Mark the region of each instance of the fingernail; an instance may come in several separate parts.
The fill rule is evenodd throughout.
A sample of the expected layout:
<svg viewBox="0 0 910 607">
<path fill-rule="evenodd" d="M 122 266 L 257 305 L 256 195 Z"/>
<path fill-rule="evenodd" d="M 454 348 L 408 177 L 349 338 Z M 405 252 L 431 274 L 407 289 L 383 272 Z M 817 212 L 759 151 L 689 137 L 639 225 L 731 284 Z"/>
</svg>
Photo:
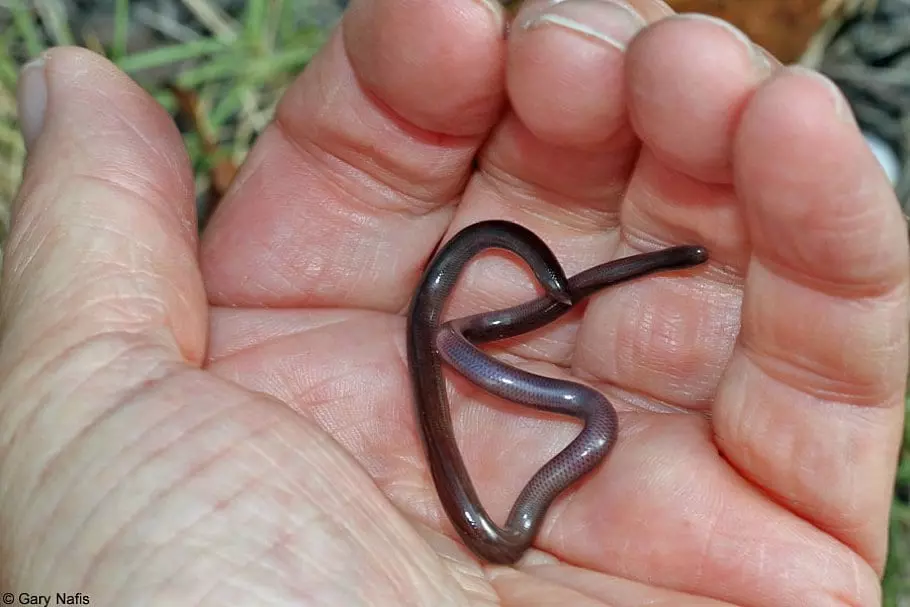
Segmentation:
<svg viewBox="0 0 910 607">
<path fill-rule="evenodd" d="M 823 74 L 815 70 L 799 65 L 794 65 L 787 68 L 791 73 L 800 74 L 813 79 L 822 84 L 827 90 L 831 99 L 837 118 L 848 123 L 855 123 L 853 112 L 845 96 L 838 86 L 831 80 Z"/>
<path fill-rule="evenodd" d="M 678 19 L 684 19 L 711 23 L 725 30 L 740 42 L 746 49 L 755 66 L 759 68 L 762 72 L 769 72 L 771 69 L 771 64 L 761 49 L 757 48 L 743 31 L 726 21 L 722 19 L 710 15 L 698 13 L 684 13 L 672 17 Z"/>
<path fill-rule="evenodd" d="M 17 89 L 17 95 L 18 117 L 20 128 L 27 150 L 31 149 L 43 129 L 47 100 L 47 84 L 45 68 L 45 55 L 41 56 L 25 64 L 20 72 Z"/>
<path fill-rule="evenodd" d="M 521 28 L 530 29 L 547 25 L 561 27 L 582 35 L 605 42 L 623 51 L 628 43 L 646 24 L 643 18 L 628 5 L 623 2 L 611 0 L 565 0 L 548 3 L 524 18 Z"/>
</svg>

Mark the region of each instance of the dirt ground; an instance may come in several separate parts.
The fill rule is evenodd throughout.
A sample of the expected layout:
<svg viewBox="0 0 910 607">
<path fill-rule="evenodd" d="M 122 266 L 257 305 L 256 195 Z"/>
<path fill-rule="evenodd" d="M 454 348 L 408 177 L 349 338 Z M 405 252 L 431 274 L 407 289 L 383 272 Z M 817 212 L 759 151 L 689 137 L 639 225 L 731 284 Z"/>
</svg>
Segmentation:
<svg viewBox="0 0 910 607">
<path fill-rule="evenodd" d="M 764 47 L 784 63 L 793 63 L 799 59 L 806 47 L 808 41 L 819 28 L 823 21 L 820 10 L 825 1 L 821 0 L 669 0 L 668 3 L 678 12 L 697 12 L 713 15 L 724 19 L 740 28 L 756 42 Z"/>
</svg>

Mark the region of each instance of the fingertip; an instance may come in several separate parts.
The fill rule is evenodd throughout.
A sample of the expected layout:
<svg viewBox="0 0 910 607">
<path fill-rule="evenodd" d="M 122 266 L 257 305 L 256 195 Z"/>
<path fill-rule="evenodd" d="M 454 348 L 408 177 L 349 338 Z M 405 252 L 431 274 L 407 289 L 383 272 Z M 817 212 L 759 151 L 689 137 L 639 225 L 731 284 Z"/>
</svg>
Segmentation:
<svg viewBox="0 0 910 607">
<path fill-rule="evenodd" d="M 742 108 L 756 87 L 771 71 L 766 58 L 741 31 L 719 19 L 702 15 L 687 14 L 669 17 L 654 24 L 634 39 L 627 52 L 627 70 L 630 119 L 641 139 L 661 161 L 674 169 L 706 182 L 729 183 L 731 179 L 731 153 L 733 137 Z"/>
<path fill-rule="evenodd" d="M 7 271 L 2 283 L 4 321 L 18 333 L 17 347 L 28 347 L 30 339 L 50 326 L 65 326 L 83 339 L 125 325 L 145 327 L 155 332 L 166 326 L 186 360 L 202 361 L 206 334 L 205 295 L 197 274 L 195 205 L 192 173 L 179 132 L 165 110 L 135 82 L 104 57 L 86 49 L 60 46 L 44 53 L 43 61 L 26 69 L 18 94 L 26 114 L 24 128 L 31 141 L 26 167 L 14 205 L 4 259 Z"/>
<path fill-rule="evenodd" d="M 495 2 L 484 0 L 460 0 L 440 3 L 411 0 L 378 0 L 352 3 L 345 15 L 342 24 L 345 51 L 361 85 L 395 113 L 421 129 L 457 136 L 469 136 L 485 133 L 500 111 L 503 98 L 504 19 L 501 7 Z"/>
<path fill-rule="evenodd" d="M 862 136 L 846 100 L 834 83 L 819 73 L 800 67 L 789 67 L 780 71 L 756 92 L 744 112 L 734 147 L 736 189 L 743 200 L 755 253 L 775 265 L 801 275 L 834 284 L 889 289 L 906 279 L 908 257 L 907 235 L 900 208 L 887 175 Z"/>
<path fill-rule="evenodd" d="M 86 48 L 71 46 L 48 49 L 37 59 L 23 68 L 23 79 L 19 87 L 19 103 L 24 112 L 24 136 L 32 138 L 27 171 L 70 152 L 75 162 L 108 162 L 111 171 L 132 158 L 131 154 L 122 154 L 108 143 L 103 143 L 99 133 L 111 133 L 119 141 L 144 148 L 145 162 L 139 167 L 129 167 L 130 171 L 161 173 L 163 179 L 179 188 L 178 199 L 182 202 L 194 196 L 192 173 L 181 135 L 167 112 L 133 80 L 108 59 Z M 182 221 L 195 225 L 195 206 L 182 204 L 174 208 L 183 213 Z M 155 133 L 155 145 L 151 145 L 143 132 Z M 52 142 L 44 145 L 44 138 Z"/>
<path fill-rule="evenodd" d="M 602 143 L 626 123 L 624 68 L 624 54 L 627 43 L 647 24 L 639 14 L 621 2 L 576 0 L 559 3 L 536 3 L 523 10 L 516 19 L 518 25 L 510 35 L 507 79 L 511 106 L 526 127 L 539 139 L 556 145 L 583 148 Z"/>
</svg>

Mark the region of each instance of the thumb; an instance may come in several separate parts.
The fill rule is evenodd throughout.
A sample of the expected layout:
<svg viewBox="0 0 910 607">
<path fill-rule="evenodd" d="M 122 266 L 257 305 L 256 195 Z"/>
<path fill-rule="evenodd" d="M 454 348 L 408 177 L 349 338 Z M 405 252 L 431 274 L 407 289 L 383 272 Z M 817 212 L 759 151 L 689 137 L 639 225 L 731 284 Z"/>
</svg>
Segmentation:
<svg viewBox="0 0 910 607">
<path fill-rule="evenodd" d="M 12 363 L 27 361 L 36 373 L 63 354 L 110 337 L 121 338 L 117 345 L 162 347 L 185 360 L 199 364 L 204 355 L 207 324 L 207 304 L 197 262 L 196 227 L 192 177 L 181 139 L 170 117 L 147 93 L 101 56 L 78 48 L 55 48 L 23 68 L 19 83 L 19 115 L 29 154 L 21 188 L 14 203 L 0 289 L 0 372 L 5 377 Z"/>
</svg>

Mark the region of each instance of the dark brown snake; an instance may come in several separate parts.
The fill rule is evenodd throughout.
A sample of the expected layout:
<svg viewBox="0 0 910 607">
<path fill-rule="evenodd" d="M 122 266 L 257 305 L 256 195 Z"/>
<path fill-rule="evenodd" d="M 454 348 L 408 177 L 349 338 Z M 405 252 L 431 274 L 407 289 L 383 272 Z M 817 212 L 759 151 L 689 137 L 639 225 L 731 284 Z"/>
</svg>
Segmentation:
<svg viewBox="0 0 910 607">
<path fill-rule="evenodd" d="M 446 513 L 466 545 L 478 556 L 493 563 L 510 564 L 518 560 L 535 539 L 546 511 L 556 497 L 577 480 L 592 471 L 607 455 L 617 439 L 618 421 L 614 408 L 602 394 L 582 384 L 531 374 L 503 363 L 479 350 L 474 344 L 521 335 L 554 321 L 588 296 L 600 289 L 659 271 L 685 268 L 701 264 L 709 258 L 705 248 L 698 246 L 679 246 L 607 262 L 568 278 L 553 253 L 541 239 L 524 227 L 505 221 L 484 221 L 463 229 L 441 248 L 425 271 L 414 296 L 408 318 L 408 359 L 423 444 L 437 492 Z M 580 434 L 536 473 L 521 492 L 502 527 L 494 522 L 481 504 L 463 462 L 454 436 L 442 367 L 444 360 L 470 381 L 493 394 L 536 409 L 573 416 L 585 422 Z M 532 301 L 503 310 L 485 313 L 442 323 L 443 308 L 464 267 L 475 255 L 491 247 L 513 252 L 527 263 L 547 293 Z"/>
</svg>

